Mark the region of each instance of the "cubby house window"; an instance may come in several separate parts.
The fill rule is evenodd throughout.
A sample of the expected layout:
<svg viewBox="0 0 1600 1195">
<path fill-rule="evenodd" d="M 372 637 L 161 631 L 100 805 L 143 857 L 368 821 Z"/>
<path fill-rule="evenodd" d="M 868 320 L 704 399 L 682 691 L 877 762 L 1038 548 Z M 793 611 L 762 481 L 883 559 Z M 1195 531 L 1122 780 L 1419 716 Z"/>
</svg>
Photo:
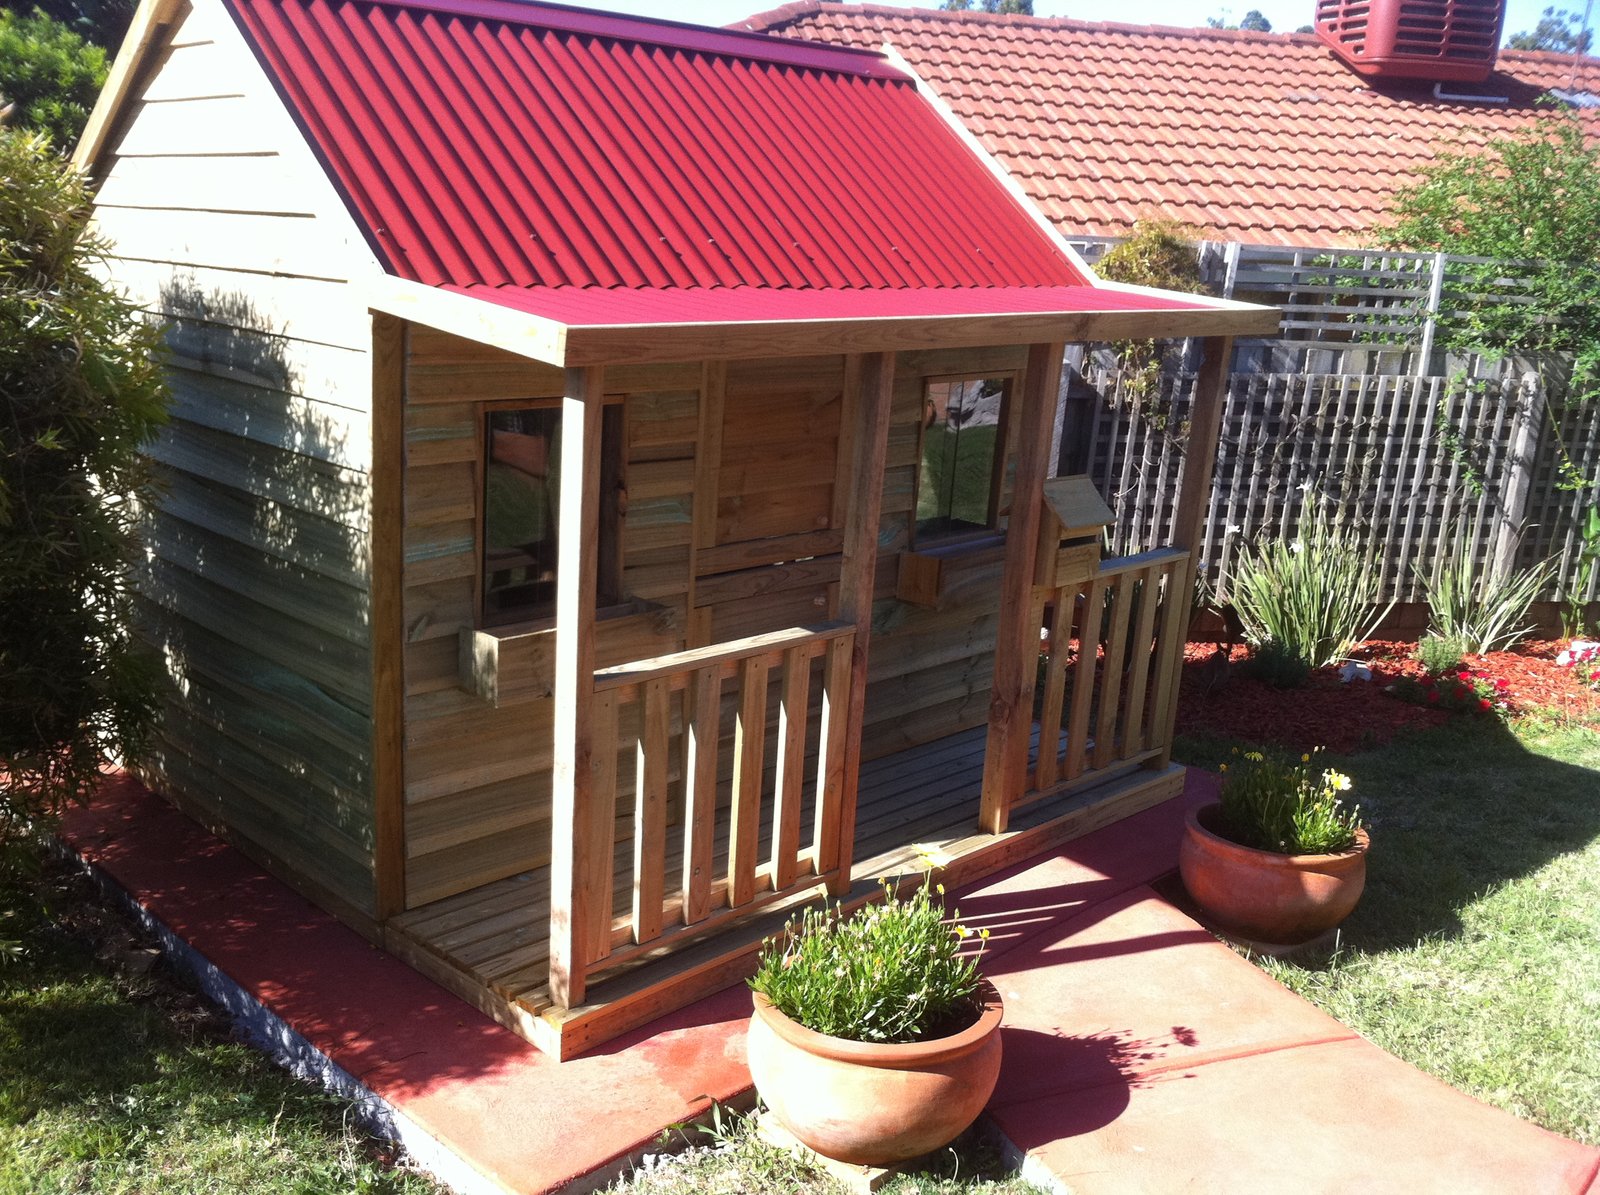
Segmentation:
<svg viewBox="0 0 1600 1195">
<path fill-rule="evenodd" d="M 924 389 L 924 407 L 916 499 L 916 546 L 923 546 L 993 533 L 998 525 L 1007 408 L 1011 386 L 1010 377 L 946 377 L 927 379 Z"/>
<path fill-rule="evenodd" d="M 562 417 L 560 404 L 548 404 L 516 409 L 490 409 L 486 414 L 482 538 L 483 560 L 483 624 L 489 626 L 536 621 L 554 617 L 557 579 Z M 622 488 L 622 405 L 607 405 L 603 418 L 600 532 L 597 605 L 608 606 L 621 601 L 620 516 Z"/>
</svg>

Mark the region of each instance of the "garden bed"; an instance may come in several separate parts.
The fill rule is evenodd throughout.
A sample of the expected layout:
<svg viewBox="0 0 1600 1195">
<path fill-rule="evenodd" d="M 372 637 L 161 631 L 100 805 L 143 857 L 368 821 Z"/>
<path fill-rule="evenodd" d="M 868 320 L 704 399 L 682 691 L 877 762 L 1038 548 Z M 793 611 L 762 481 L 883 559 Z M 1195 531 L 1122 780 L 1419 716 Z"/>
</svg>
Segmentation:
<svg viewBox="0 0 1600 1195">
<path fill-rule="evenodd" d="M 1343 680 L 1339 664 L 1318 670 L 1298 689 L 1282 690 L 1246 674 L 1247 648 L 1238 645 L 1225 658 L 1213 643 L 1188 644 L 1178 707 L 1178 733 L 1278 744 L 1301 752 L 1320 746 L 1345 754 L 1387 744 L 1401 730 L 1439 726 L 1453 717 L 1470 717 L 1403 701 L 1383 691 L 1401 677 L 1422 678 L 1425 670 L 1410 657 L 1413 643 L 1373 639 L 1357 649 L 1352 658 L 1371 668 L 1371 680 Z M 1600 728 L 1600 693 L 1577 681 L 1569 670 L 1555 663 L 1563 641 L 1529 640 L 1511 650 L 1467 657 L 1464 667 L 1505 683 L 1504 704 L 1511 715 L 1547 708 L 1579 724 Z"/>
</svg>

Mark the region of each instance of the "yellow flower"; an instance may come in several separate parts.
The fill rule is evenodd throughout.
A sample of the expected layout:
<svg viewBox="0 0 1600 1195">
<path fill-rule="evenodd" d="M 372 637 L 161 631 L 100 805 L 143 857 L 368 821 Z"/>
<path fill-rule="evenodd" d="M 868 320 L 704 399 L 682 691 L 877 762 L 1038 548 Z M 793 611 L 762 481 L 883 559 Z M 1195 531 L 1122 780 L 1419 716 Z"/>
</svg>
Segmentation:
<svg viewBox="0 0 1600 1195">
<path fill-rule="evenodd" d="M 1224 763 L 1220 765 L 1220 771 L 1224 773 L 1228 771 L 1228 764 Z"/>
<path fill-rule="evenodd" d="M 1348 791 L 1351 787 L 1351 781 L 1348 776 L 1337 772 L 1330 772 L 1328 775 L 1329 782 L 1336 791 Z"/>
<path fill-rule="evenodd" d="M 1308 754 L 1302 754 L 1301 759 L 1301 763 L 1309 763 L 1312 757 Z"/>
</svg>

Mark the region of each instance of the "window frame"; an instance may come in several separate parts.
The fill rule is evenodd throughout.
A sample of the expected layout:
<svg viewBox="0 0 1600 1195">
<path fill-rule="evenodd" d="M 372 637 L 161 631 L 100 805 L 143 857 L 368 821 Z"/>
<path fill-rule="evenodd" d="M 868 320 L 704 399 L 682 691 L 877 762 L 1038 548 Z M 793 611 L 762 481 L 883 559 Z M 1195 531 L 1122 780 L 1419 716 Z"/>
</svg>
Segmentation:
<svg viewBox="0 0 1600 1195">
<path fill-rule="evenodd" d="M 969 545 L 976 547 L 988 546 L 1004 539 L 1002 499 L 1004 493 L 1008 455 L 1010 449 L 1014 401 L 1020 371 L 1015 369 L 954 372 L 924 375 L 919 380 L 919 415 L 909 534 L 909 543 L 913 551 Z M 917 511 L 920 501 L 926 455 L 928 388 L 933 385 L 990 380 L 1001 381 L 1002 388 L 985 526 L 930 536 L 920 531 Z"/>
<path fill-rule="evenodd" d="M 600 497 L 601 553 L 598 565 L 596 614 L 600 617 L 632 608 L 623 591 L 623 549 L 627 476 L 627 430 L 625 394 L 608 394 L 603 397 Z M 494 413 L 554 409 L 560 411 L 564 404 L 563 396 L 541 396 L 481 401 L 475 405 L 476 449 L 473 472 L 474 500 L 474 627 L 496 635 L 517 634 L 552 628 L 556 625 L 555 613 L 529 615 L 520 611 L 508 615 L 492 613 L 487 607 L 486 578 L 486 532 L 490 418 Z"/>
</svg>

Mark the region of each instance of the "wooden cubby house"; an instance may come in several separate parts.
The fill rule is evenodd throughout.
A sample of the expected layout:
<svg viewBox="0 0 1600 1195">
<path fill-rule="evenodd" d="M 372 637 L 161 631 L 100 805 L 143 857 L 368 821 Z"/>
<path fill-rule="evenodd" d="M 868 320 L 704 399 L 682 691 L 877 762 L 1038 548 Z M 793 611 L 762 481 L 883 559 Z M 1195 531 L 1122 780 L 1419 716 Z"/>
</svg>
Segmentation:
<svg viewBox="0 0 1600 1195">
<path fill-rule="evenodd" d="M 145 0 L 76 157 L 94 181 L 111 276 L 169 326 L 175 418 L 151 451 L 167 487 L 148 532 L 141 615 L 173 682 L 146 780 L 373 939 L 562 1057 L 734 980 L 776 914 L 823 891 L 861 899 L 877 877 L 936 865 L 972 877 L 1176 793 L 1182 772 L 1168 759 L 1194 537 L 1204 507 L 1230 336 L 1271 333 L 1273 310 L 1099 282 L 904 67 L 874 53 L 504 0 Z M 1129 559 L 1100 558 L 1105 506 L 1081 480 L 1050 479 L 1064 344 L 1153 337 L 1204 337 L 1205 363 L 1170 542 Z"/>
</svg>

